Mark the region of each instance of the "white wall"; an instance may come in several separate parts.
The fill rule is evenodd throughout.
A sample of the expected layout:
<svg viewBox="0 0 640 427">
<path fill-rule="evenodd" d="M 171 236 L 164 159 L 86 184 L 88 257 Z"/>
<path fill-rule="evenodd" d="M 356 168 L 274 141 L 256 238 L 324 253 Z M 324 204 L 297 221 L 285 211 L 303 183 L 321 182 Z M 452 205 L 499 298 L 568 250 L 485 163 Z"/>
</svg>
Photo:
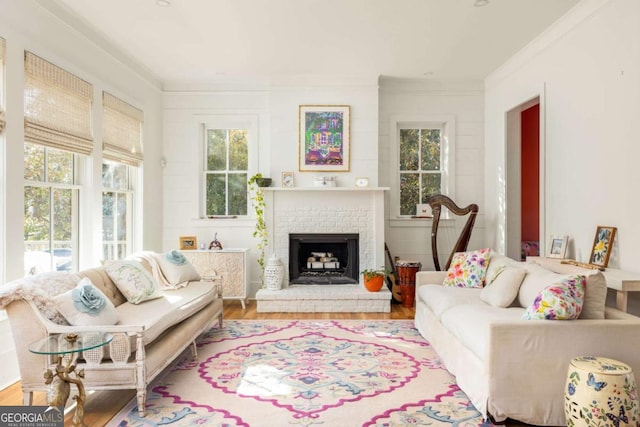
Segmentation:
<svg viewBox="0 0 640 427">
<path fill-rule="evenodd" d="M 295 77 L 267 82 L 228 82 L 217 86 L 201 87 L 189 85 L 167 87 L 163 97 L 164 153 L 166 164 L 163 175 L 164 188 L 163 217 L 163 250 L 177 248 L 180 235 L 196 235 L 199 241 L 208 244 L 216 233 L 225 248 L 249 247 L 249 297 L 253 298 L 260 285 L 260 271 L 256 259 L 256 241 L 252 236 L 254 223 L 252 219 L 201 219 L 201 190 L 200 175 L 202 168 L 202 139 L 199 132 L 200 125 L 221 116 L 254 117 L 258 124 L 258 170 L 273 179 L 273 186 L 281 186 L 281 172 L 295 171 L 295 187 L 311 187 L 315 175 L 337 176 L 339 186 L 354 187 L 355 177 L 368 176 L 372 187 L 378 183 L 378 153 L 377 149 L 378 105 L 377 79 L 344 77 L 333 78 Z M 349 172 L 336 172 L 326 173 L 298 171 L 298 106 L 309 105 L 350 105 L 351 164 Z"/>
<path fill-rule="evenodd" d="M 450 195 L 460 207 L 474 202 L 479 205 L 479 213 L 469 246 L 469 250 L 485 247 L 484 227 L 484 218 L 486 210 L 484 203 L 484 168 L 483 164 L 484 150 L 483 129 L 484 111 L 483 98 L 484 90 L 481 82 L 448 82 L 409 80 L 400 80 L 383 78 L 380 83 L 379 134 L 380 144 L 379 185 L 384 187 L 391 186 L 394 181 L 395 166 L 393 162 L 395 148 L 390 144 L 391 121 L 393 117 L 401 120 L 433 120 L 433 117 L 453 117 L 455 121 L 455 167 L 454 186 Z M 431 221 L 422 219 L 395 220 L 391 218 L 387 223 L 385 235 L 391 254 L 400 258 L 420 261 L 425 269 L 433 269 L 430 234 L 431 230 Z M 389 195 L 387 195 L 386 218 L 390 217 Z M 440 260 L 448 258 L 448 253 L 440 253 Z"/>
<path fill-rule="evenodd" d="M 487 238 L 498 247 L 504 246 L 504 237 L 497 232 L 504 223 L 504 205 L 497 197 L 504 192 L 505 112 L 541 92 L 544 105 L 545 174 L 546 210 L 544 220 L 548 234 L 568 234 L 573 240 L 570 256 L 587 262 L 597 225 L 615 226 L 619 229 L 609 266 L 640 272 L 640 245 L 640 228 L 637 224 L 637 213 L 640 208 L 640 200 L 635 194 L 637 162 L 640 155 L 636 125 L 640 116 L 640 20 L 640 3 L 636 0 L 585 0 L 575 10 L 486 80 L 486 150 L 485 154 L 488 216 L 488 228 L 497 231 Z"/>
<path fill-rule="evenodd" d="M 501 197 L 505 191 L 505 112 L 536 95 L 541 95 L 541 113 L 544 124 L 541 136 L 545 152 L 544 190 L 546 195 L 544 223 L 547 234 L 565 234 L 570 236 L 569 257 L 588 262 L 597 225 L 615 226 L 618 230 L 609 266 L 635 272 L 640 271 L 640 230 L 637 213 L 640 209 L 637 187 L 640 152 L 637 125 L 640 111 L 640 3 L 636 0 L 584 0 L 567 15 L 486 79 L 486 204 L 489 208 L 487 215 L 487 242 L 497 248 L 504 248 L 505 205 Z"/>
<path fill-rule="evenodd" d="M 86 180 L 91 192 L 82 192 L 80 269 L 98 265 L 102 256 L 101 247 L 101 225 L 102 220 L 101 201 L 101 115 L 100 102 L 103 89 L 144 110 L 144 156 L 142 209 L 140 221 L 144 228 L 137 230 L 138 242 L 137 249 L 160 249 L 162 228 L 161 202 L 163 195 L 160 177 L 161 131 L 161 99 L 159 85 L 147 76 L 141 76 L 92 43 L 84 36 L 63 23 L 31 0 L 12 1 L 0 0 L 0 36 L 7 40 L 6 85 L 5 99 L 7 127 L 0 139 L 0 162 L 3 166 L 0 181 L 1 210 L 0 215 L 4 228 L 0 228 L 2 246 L 0 258 L 0 283 L 20 277 L 23 273 L 23 86 L 24 50 L 28 50 L 92 83 L 94 87 L 94 134 L 95 140 L 94 151 Z M 12 351 L 12 341 L 4 322 L 0 327 L 0 337 L 4 353 L 0 354 L 0 364 L 8 369 L 0 370 L 0 387 L 17 379 Z"/>
</svg>

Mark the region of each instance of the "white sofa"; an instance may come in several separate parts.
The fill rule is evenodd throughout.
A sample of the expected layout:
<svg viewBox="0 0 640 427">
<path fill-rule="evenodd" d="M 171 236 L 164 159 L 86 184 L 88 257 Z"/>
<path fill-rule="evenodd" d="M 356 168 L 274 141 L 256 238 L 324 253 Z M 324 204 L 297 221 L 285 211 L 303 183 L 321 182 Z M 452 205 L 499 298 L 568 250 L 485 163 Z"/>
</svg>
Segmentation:
<svg viewBox="0 0 640 427">
<path fill-rule="evenodd" d="M 163 296 L 136 305 L 128 302 L 107 274 L 104 268 L 95 268 L 76 273 L 45 273 L 30 279 L 20 279 L 6 285 L 4 289 L 14 289 L 14 295 L 0 292 L 0 309 L 3 304 L 9 318 L 19 362 L 21 382 L 25 405 L 31 405 L 33 391 L 46 391 L 48 387 L 44 383 L 43 372 L 48 369 L 54 369 L 56 358 L 31 353 L 27 348 L 33 343 L 49 335 L 73 333 L 82 334 L 100 332 L 113 334 L 114 338 L 110 344 L 102 348 L 97 357 L 94 352 L 80 355 L 77 370 L 85 369 L 84 381 L 86 390 L 136 389 L 140 416 L 144 416 L 148 384 L 170 364 L 190 345 L 195 356 L 195 339 L 210 328 L 216 321 L 222 327 L 223 302 L 218 284 L 211 281 L 190 281 L 187 285 L 177 289 L 163 290 Z M 120 320 L 116 325 L 74 326 L 56 323 L 49 319 L 57 315 L 46 300 L 68 286 L 64 282 L 72 281 L 72 285 L 87 276 L 94 285 L 104 293 L 114 305 Z M 41 284 L 41 289 L 33 288 L 34 283 Z"/>
<path fill-rule="evenodd" d="M 552 272 L 534 263 L 521 263 L 494 254 L 489 262 L 489 268 L 501 264 L 525 269 L 524 279 L 516 289 L 518 297 L 505 308 L 487 304 L 482 294 L 483 290 L 442 286 L 446 272 L 418 272 L 416 278 L 416 305 L 415 326 L 438 353 L 447 369 L 455 376 L 459 386 L 483 415 L 499 422 L 509 419 L 536 425 L 565 425 L 564 404 L 564 392 L 567 370 L 571 359 L 577 356 L 586 355 L 609 357 L 629 364 L 637 376 L 640 371 L 640 353 L 637 348 L 640 337 L 640 318 L 605 305 L 607 285 L 601 272 L 563 265 L 562 272 Z M 523 320 L 522 315 L 539 291 L 567 274 L 583 274 L 587 276 L 584 308 L 579 319 L 573 320 Z"/>
</svg>

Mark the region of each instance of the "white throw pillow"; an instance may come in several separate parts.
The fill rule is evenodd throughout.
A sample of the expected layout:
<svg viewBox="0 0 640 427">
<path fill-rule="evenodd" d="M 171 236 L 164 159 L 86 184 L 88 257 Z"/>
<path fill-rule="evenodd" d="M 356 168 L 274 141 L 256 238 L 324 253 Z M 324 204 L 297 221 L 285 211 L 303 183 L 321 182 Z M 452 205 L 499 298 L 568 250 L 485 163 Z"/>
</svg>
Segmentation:
<svg viewBox="0 0 640 427">
<path fill-rule="evenodd" d="M 517 297 L 520 286 L 526 274 L 526 269 L 501 265 L 490 269 L 491 275 L 487 275 L 485 287 L 481 291 L 480 296 L 481 300 L 490 305 L 497 307 L 509 307 Z"/>
<path fill-rule="evenodd" d="M 118 321 L 118 314 L 112 302 L 96 287 L 92 283 L 89 278 L 83 278 L 75 288 L 54 297 L 54 302 L 57 309 L 67 321 L 70 325 L 79 326 L 110 325 L 115 325 Z"/>
<path fill-rule="evenodd" d="M 200 281 L 200 276 L 196 270 L 186 257 L 180 252 L 176 250 L 172 250 L 172 251 L 155 255 L 163 275 L 171 285 L 175 286 L 190 281 Z"/>
<path fill-rule="evenodd" d="M 137 261 L 117 261 L 106 266 L 104 269 L 116 286 L 125 297 L 129 303 L 138 304 L 144 301 L 157 298 L 162 297 L 162 294 L 157 286 L 156 282 L 148 271 Z"/>
</svg>

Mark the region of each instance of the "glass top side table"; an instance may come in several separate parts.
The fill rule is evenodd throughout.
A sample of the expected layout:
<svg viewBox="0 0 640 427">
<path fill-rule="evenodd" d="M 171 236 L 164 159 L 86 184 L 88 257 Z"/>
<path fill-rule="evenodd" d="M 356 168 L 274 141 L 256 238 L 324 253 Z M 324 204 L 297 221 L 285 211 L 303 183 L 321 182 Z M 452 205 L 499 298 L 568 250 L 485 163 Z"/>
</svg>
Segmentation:
<svg viewBox="0 0 640 427">
<path fill-rule="evenodd" d="M 87 398 L 82 380 L 84 376 L 84 369 L 76 370 L 76 355 L 82 352 L 104 346 L 110 343 L 114 338 L 111 334 L 92 333 L 76 334 L 69 333 L 52 335 L 32 343 L 28 350 L 35 354 L 50 355 L 57 355 L 57 365 L 54 372 L 49 368 L 44 374 L 45 384 L 50 385 L 47 394 L 47 405 L 54 407 L 65 406 L 70 394 L 70 384 L 75 384 L 78 390 L 78 395 L 72 396 L 77 404 L 73 419 L 73 425 L 79 427 L 86 427 L 83 421 L 84 413 L 84 403 Z M 75 377 L 70 376 L 73 372 Z"/>
</svg>

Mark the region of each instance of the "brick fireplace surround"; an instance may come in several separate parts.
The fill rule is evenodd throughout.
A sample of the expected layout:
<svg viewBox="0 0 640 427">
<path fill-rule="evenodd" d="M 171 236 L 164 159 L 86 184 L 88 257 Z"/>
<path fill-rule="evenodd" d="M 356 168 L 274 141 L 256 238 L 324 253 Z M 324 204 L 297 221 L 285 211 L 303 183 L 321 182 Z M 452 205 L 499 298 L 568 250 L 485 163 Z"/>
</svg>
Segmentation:
<svg viewBox="0 0 640 427">
<path fill-rule="evenodd" d="M 390 312 L 391 294 L 385 286 L 380 292 L 370 292 L 365 289 L 360 275 L 360 283 L 353 285 L 289 285 L 289 276 L 287 267 L 289 263 L 289 233 L 353 233 L 359 235 L 359 262 L 360 270 L 376 268 L 384 265 L 384 192 L 388 188 L 338 188 L 265 188 L 265 197 L 267 206 L 266 221 L 271 244 L 268 251 L 277 254 L 285 266 L 285 276 L 281 290 L 260 289 L 256 295 L 258 312 Z"/>
</svg>

